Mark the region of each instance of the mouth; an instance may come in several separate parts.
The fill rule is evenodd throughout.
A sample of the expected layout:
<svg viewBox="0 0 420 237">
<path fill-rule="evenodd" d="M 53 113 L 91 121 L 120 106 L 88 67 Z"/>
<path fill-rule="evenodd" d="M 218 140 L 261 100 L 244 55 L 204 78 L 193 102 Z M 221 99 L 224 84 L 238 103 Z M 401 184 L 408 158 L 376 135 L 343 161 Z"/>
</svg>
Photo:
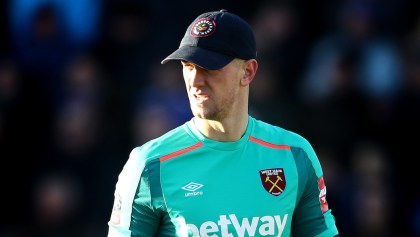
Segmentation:
<svg viewBox="0 0 420 237">
<path fill-rule="evenodd" d="M 199 103 L 204 103 L 205 101 L 209 100 L 209 97 L 207 95 L 201 94 L 193 94 L 192 96 L 195 101 Z"/>
</svg>

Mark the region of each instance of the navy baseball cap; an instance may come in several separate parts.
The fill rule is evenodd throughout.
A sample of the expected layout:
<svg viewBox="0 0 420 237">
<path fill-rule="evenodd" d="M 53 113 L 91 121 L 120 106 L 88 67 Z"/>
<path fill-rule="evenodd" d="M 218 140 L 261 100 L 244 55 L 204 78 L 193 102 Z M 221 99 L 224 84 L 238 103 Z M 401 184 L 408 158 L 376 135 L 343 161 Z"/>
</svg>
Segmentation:
<svg viewBox="0 0 420 237">
<path fill-rule="evenodd" d="M 216 70 L 225 66 L 235 58 L 245 59 L 243 60 L 255 59 L 257 55 L 255 37 L 252 28 L 247 22 L 237 15 L 230 13 L 223 9 L 223 10 L 204 13 L 198 16 L 189 26 L 182 39 L 178 49 L 163 60 L 162 64 L 172 60 L 183 60 L 191 62 L 205 69 L 212 70 Z"/>
</svg>

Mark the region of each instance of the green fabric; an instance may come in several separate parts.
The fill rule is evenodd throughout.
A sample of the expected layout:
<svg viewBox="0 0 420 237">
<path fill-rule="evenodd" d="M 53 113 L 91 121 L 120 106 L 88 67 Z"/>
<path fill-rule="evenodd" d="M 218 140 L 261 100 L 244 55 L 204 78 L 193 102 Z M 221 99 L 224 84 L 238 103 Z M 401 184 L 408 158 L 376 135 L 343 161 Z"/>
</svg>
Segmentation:
<svg viewBox="0 0 420 237">
<path fill-rule="evenodd" d="M 299 135 L 249 117 L 249 124 L 243 137 L 235 142 L 220 142 L 209 139 L 202 135 L 194 125 L 193 120 L 161 137 L 133 150 L 127 163 L 120 175 L 115 194 L 122 196 L 123 201 L 121 213 L 123 222 L 117 224 L 110 223 L 109 236 L 275 236 L 323 236 L 332 236 L 338 234 L 331 211 L 322 213 L 318 181 L 322 176 L 322 170 L 318 160 L 309 142 Z"/>
</svg>

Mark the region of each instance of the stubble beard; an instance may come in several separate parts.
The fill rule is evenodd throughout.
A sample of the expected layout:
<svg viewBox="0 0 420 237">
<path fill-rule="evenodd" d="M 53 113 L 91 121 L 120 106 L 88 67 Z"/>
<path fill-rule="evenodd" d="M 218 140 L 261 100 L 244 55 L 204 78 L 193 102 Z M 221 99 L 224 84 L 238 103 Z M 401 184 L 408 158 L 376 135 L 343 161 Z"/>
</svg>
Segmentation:
<svg viewBox="0 0 420 237">
<path fill-rule="evenodd" d="M 225 119 L 228 115 L 231 110 L 232 105 L 232 101 L 227 101 L 227 100 L 220 104 L 223 106 L 219 106 L 215 104 L 213 104 L 206 106 L 194 104 L 190 104 L 190 107 L 194 116 L 199 118 L 208 120 L 221 121 Z"/>
<path fill-rule="evenodd" d="M 204 108 L 203 106 L 195 105 L 191 105 L 191 109 L 193 113 L 194 116 L 200 118 L 200 119 L 213 120 L 219 120 L 221 116 L 219 114 L 216 108 Z"/>
</svg>

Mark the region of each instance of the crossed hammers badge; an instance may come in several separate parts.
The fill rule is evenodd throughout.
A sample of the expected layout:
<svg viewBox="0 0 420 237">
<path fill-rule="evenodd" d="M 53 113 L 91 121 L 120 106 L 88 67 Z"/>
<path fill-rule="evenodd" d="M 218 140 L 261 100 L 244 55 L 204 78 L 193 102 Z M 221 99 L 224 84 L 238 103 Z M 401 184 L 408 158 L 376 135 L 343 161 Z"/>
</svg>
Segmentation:
<svg viewBox="0 0 420 237">
<path fill-rule="evenodd" d="M 266 191 L 275 196 L 277 196 L 281 194 L 284 190 L 286 185 L 286 181 L 283 168 L 273 168 L 275 169 L 271 169 L 261 170 L 259 171 L 263 187 L 264 187 Z"/>
</svg>

